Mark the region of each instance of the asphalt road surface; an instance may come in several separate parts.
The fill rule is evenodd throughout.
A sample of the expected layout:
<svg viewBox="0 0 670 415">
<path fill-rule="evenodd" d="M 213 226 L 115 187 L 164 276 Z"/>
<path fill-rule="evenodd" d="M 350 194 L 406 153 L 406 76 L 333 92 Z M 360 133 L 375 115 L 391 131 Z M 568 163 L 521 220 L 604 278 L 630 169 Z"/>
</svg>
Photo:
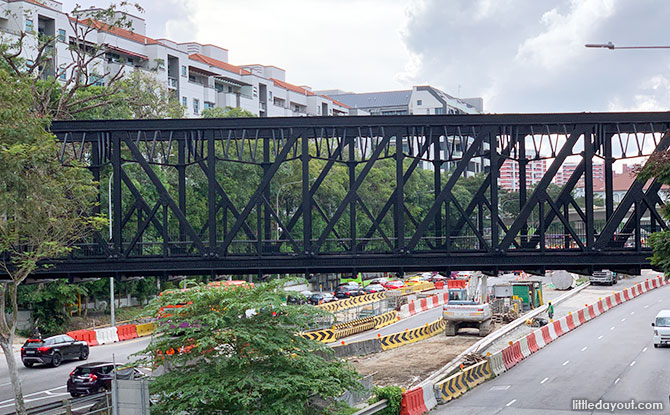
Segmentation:
<svg viewBox="0 0 670 415">
<path fill-rule="evenodd" d="M 63 400 L 70 397 L 66 390 L 66 384 L 69 374 L 77 366 L 85 362 L 77 360 L 63 362 L 59 367 L 55 368 L 44 366 L 35 366 L 31 368 L 26 368 L 22 365 L 19 352 L 15 355 L 19 370 L 19 376 L 22 382 L 25 401 L 27 407 L 38 406 L 51 402 Z M 136 358 L 130 356 L 148 346 L 151 336 L 100 346 L 90 347 L 90 356 L 86 362 L 111 361 L 113 356 L 116 362 L 125 363 Z M 7 365 L 4 355 L 0 354 L 0 414 L 6 414 L 14 412 L 14 396 L 9 377 Z"/>
<path fill-rule="evenodd" d="M 667 286 L 653 291 L 620 305 L 553 342 L 500 376 L 479 386 L 457 399 L 433 410 L 430 414 L 459 415 L 499 414 L 506 415 L 601 413 L 630 414 L 670 414 L 670 347 L 653 348 L 651 321 L 660 310 L 670 309 L 670 290 Z M 587 400 L 595 404 L 600 400 L 607 402 L 663 403 L 663 410 L 648 409 L 604 411 L 592 410 L 573 410 L 573 399 Z"/>
</svg>

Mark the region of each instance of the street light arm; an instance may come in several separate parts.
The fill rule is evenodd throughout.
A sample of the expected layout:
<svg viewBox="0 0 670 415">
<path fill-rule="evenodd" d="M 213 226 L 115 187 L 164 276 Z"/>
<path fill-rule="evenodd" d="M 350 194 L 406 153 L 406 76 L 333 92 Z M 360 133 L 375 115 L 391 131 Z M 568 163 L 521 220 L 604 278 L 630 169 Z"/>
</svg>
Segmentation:
<svg viewBox="0 0 670 415">
<path fill-rule="evenodd" d="M 670 45 L 662 45 L 640 46 L 616 46 L 611 42 L 604 44 L 585 44 L 584 46 L 588 48 L 604 48 L 612 50 L 615 49 L 670 49 Z"/>
</svg>

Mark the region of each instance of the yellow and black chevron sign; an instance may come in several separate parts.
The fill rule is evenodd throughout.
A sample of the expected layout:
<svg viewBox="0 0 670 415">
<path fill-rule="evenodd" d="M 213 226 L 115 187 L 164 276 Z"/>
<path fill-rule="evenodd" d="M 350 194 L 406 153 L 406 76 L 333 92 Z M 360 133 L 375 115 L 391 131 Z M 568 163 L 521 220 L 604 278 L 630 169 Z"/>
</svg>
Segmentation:
<svg viewBox="0 0 670 415">
<path fill-rule="evenodd" d="M 330 329 L 324 329 L 326 330 L 321 330 L 310 332 L 304 332 L 300 333 L 300 336 L 305 337 L 303 338 L 314 340 L 325 343 L 329 343 L 335 341 L 336 339 L 334 334 L 334 330 Z"/>
<path fill-rule="evenodd" d="M 468 389 L 467 385 L 465 381 L 465 377 L 464 372 L 460 372 L 447 378 L 444 382 L 437 385 L 440 395 L 442 401 L 447 402 L 453 399 L 458 397 L 467 391 Z"/>
<path fill-rule="evenodd" d="M 340 323 L 333 325 L 333 329 L 338 330 L 357 326 L 365 324 L 373 321 L 377 317 L 375 316 L 369 316 L 371 317 L 367 317 L 350 321 L 351 322 Z"/>
<path fill-rule="evenodd" d="M 473 388 L 489 379 L 492 375 L 488 361 L 484 361 L 466 368 L 463 372 L 467 386 L 470 388 Z"/>
<path fill-rule="evenodd" d="M 375 325 L 374 321 L 368 321 L 367 323 L 361 324 L 357 326 L 352 327 L 348 327 L 335 330 L 335 337 L 338 339 L 347 337 L 368 330 L 373 329 Z"/>
<path fill-rule="evenodd" d="M 334 312 L 347 309 L 374 302 L 380 301 L 386 298 L 386 292 L 378 292 L 380 293 L 367 294 L 367 295 L 352 297 L 346 299 L 328 303 L 318 305 L 316 306 L 320 308 L 330 312 Z"/>
<path fill-rule="evenodd" d="M 374 329 L 385 327 L 397 321 L 397 313 L 395 310 L 373 317 L 375 324 Z"/>
<path fill-rule="evenodd" d="M 422 327 L 421 327 L 381 337 L 380 339 L 382 350 L 388 350 L 431 337 L 436 334 L 444 330 L 446 322 L 441 318 L 430 324 Z"/>
</svg>

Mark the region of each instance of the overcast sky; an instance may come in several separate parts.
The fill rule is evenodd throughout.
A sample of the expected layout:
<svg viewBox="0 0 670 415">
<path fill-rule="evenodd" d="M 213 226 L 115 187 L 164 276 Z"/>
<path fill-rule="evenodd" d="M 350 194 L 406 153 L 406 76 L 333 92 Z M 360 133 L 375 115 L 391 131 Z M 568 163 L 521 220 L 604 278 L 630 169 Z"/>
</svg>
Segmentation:
<svg viewBox="0 0 670 415">
<path fill-rule="evenodd" d="M 670 45 L 666 20 L 670 13 L 670 2 L 655 0 L 556 0 L 551 2 L 534 0 L 150 0 L 143 0 L 148 36 L 166 37 L 179 42 L 195 40 L 201 43 L 212 43 L 228 49 L 230 64 L 261 63 L 285 68 L 287 82 L 319 89 L 341 89 L 358 92 L 404 89 L 416 85 L 430 84 L 450 94 L 465 97 L 483 96 L 486 112 L 555 112 L 665 110 L 670 108 L 670 50 L 622 50 L 586 49 L 583 44 L 612 42 L 618 46 L 641 45 Z M 82 7 L 108 5 L 108 1 L 80 1 Z M 72 10 L 76 1 L 64 0 L 64 10 Z"/>
</svg>

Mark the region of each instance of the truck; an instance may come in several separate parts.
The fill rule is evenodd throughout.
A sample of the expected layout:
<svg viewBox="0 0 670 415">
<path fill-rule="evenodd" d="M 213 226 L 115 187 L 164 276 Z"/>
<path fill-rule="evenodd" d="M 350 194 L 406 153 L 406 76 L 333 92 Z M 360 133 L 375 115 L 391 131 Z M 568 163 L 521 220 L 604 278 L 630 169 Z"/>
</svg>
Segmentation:
<svg viewBox="0 0 670 415">
<path fill-rule="evenodd" d="M 616 273 L 609 270 L 603 270 L 601 271 L 594 271 L 589 277 L 589 282 L 592 284 L 601 284 L 612 285 L 617 283 L 617 277 Z"/>
<path fill-rule="evenodd" d="M 492 316 L 491 308 L 488 303 L 481 303 L 472 298 L 468 298 L 468 290 L 464 289 L 448 289 L 449 300 L 443 307 L 443 318 L 446 322 L 445 332 L 446 336 L 455 336 L 460 328 L 477 328 L 479 331 L 479 336 L 484 337 L 490 333 Z"/>
</svg>

